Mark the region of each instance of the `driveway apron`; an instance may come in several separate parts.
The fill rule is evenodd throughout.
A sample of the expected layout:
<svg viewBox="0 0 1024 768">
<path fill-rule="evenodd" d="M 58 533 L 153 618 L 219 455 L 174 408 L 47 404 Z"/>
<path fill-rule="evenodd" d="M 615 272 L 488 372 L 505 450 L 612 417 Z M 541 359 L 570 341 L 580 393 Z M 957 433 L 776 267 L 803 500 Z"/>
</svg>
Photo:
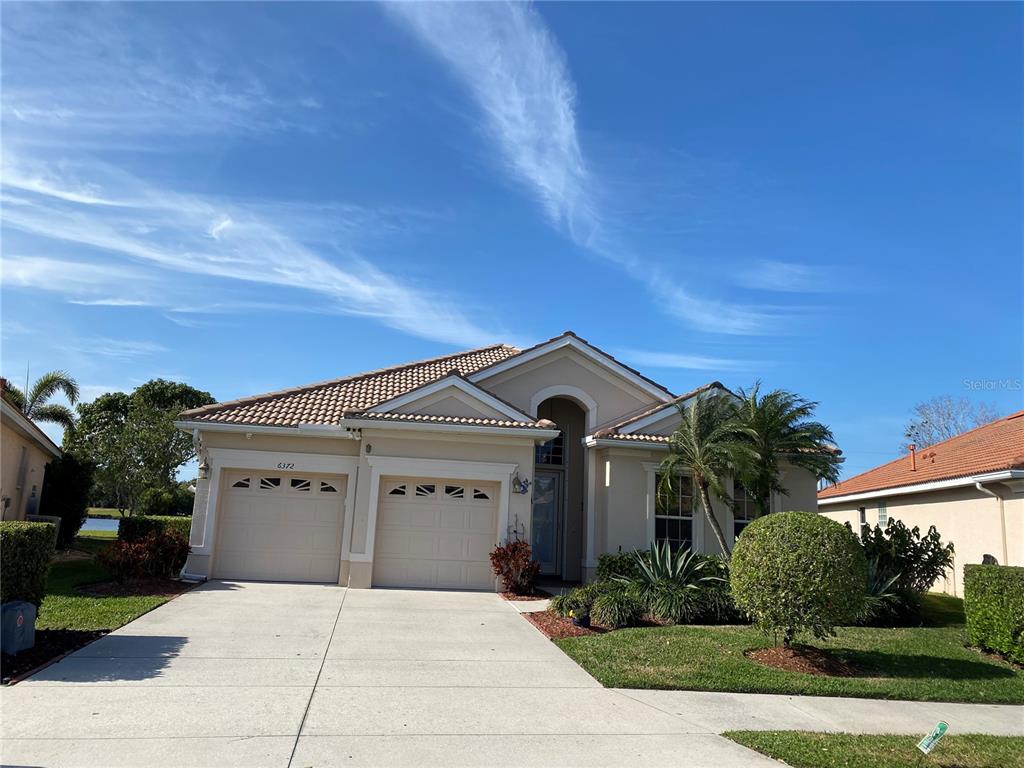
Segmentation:
<svg viewBox="0 0 1024 768">
<path fill-rule="evenodd" d="M 720 737 L 675 711 L 603 688 L 494 594 L 389 590 L 347 590 L 334 586 L 211 581 L 140 618 L 0 694 L 2 725 L 0 756 L 4 765 L 89 767 L 290 766 L 589 766 L 598 765 L 755 766 L 776 764 Z"/>
</svg>

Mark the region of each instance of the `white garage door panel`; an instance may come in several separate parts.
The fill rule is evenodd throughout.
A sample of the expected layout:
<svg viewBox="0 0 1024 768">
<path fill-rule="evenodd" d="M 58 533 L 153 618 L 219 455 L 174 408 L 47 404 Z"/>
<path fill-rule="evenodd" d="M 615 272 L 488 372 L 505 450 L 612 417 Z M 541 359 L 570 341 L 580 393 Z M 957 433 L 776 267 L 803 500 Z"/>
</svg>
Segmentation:
<svg viewBox="0 0 1024 768">
<path fill-rule="evenodd" d="M 496 542 L 498 485 L 471 481 L 384 478 L 382 483 L 376 535 L 373 582 L 375 586 L 493 589 L 494 579 L 488 557 Z"/>
<path fill-rule="evenodd" d="M 296 581 L 337 582 L 340 564 L 341 529 L 345 479 L 329 476 L 283 475 L 278 473 L 235 473 L 228 474 L 221 506 L 213 575 L 219 578 Z"/>
</svg>

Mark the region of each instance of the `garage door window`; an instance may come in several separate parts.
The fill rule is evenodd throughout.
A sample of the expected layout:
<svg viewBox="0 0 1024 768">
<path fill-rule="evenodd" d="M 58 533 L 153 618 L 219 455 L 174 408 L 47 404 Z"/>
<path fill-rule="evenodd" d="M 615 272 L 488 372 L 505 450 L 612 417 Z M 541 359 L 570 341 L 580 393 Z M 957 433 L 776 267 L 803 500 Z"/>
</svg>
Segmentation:
<svg viewBox="0 0 1024 768">
<path fill-rule="evenodd" d="M 264 490 L 273 490 L 279 488 L 281 484 L 281 477 L 260 477 L 259 489 Z"/>
<path fill-rule="evenodd" d="M 243 478 L 234 482 L 232 485 L 233 488 L 241 488 L 246 489 L 250 487 L 250 478 Z"/>
<path fill-rule="evenodd" d="M 434 495 L 436 488 L 435 484 L 420 484 L 416 486 L 415 496 L 420 497 L 426 497 Z"/>
<path fill-rule="evenodd" d="M 337 488 L 333 485 L 329 483 L 322 481 L 320 483 L 320 493 L 338 493 Z"/>
</svg>

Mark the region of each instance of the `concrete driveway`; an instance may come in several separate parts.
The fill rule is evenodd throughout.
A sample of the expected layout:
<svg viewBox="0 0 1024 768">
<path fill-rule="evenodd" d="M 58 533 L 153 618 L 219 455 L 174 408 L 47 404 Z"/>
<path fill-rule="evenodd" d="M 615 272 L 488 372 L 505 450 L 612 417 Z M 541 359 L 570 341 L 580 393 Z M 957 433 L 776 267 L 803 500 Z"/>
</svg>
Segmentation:
<svg viewBox="0 0 1024 768">
<path fill-rule="evenodd" d="M 0 692 L 3 764 L 26 766 L 175 766 L 298 766 L 586 766 L 601 765 L 741 766 L 777 765 L 662 707 L 601 687 L 504 602 L 494 594 L 344 589 L 332 586 L 210 582 L 144 616 L 28 680 Z"/>
</svg>

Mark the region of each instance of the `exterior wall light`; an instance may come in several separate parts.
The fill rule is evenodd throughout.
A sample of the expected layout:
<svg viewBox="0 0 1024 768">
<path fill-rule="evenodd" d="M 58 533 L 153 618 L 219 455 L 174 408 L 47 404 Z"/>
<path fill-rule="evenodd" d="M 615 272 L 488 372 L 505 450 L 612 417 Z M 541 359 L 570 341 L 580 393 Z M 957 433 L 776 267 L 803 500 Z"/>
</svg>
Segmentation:
<svg viewBox="0 0 1024 768">
<path fill-rule="evenodd" d="M 529 492 L 531 481 L 520 477 L 518 471 L 516 471 L 511 482 L 512 492 L 518 494 L 525 494 Z"/>
<path fill-rule="evenodd" d="M 201 462 L 198 467 L 198 479 L 204 480 L 209 479 L 209 466 L 208 461 L 204 458 Z"/>
</svg>

